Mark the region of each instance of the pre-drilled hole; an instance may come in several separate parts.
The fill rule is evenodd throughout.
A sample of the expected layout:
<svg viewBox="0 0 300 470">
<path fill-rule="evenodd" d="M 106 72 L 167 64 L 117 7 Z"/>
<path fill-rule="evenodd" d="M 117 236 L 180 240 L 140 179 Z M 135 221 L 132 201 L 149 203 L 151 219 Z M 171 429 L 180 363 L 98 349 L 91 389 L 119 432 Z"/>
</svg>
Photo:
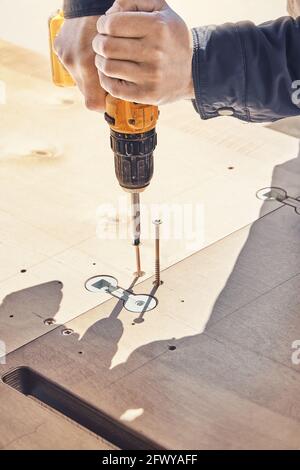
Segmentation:
<svg viewBox="0 0 300 470">
<path fill-rule="evenodd" d="M 44 320 L 44 324 L 47 326 L 50 326 L 55 324 L 56 323 L 55 319 L 51 318 L 47 318 L 49 319 Z"/>
<path fill-rule="evenodd" d="M 22 269 L 21 268 L 20 273 L 25 273 L 28 271 L 26 269 Z"/>
<path fill-rule="evenodd" d="M 176 346 L 170 346 L 168 347 L 169 351 L 175 351 L 177 349 Z"/>
<path fill-rule="evenodd" d="M 231 166 L 230 167 L 229 165 L 228 170 L 232 170 L 231 171 L 235 169 L 235 167 Z"/>
<path fill-rule="evenodd" d="M 43 149 L 33 149 L 31 152 L 31 156 L 36 157 L 43 157 L 50 158 L 54 156 L 53 152 L 51 150 Z"/>
<path fill-rule="evenodd" d="M 14 318 L 14 315 L 10 315 L 9 318 Z"/>
</svg>

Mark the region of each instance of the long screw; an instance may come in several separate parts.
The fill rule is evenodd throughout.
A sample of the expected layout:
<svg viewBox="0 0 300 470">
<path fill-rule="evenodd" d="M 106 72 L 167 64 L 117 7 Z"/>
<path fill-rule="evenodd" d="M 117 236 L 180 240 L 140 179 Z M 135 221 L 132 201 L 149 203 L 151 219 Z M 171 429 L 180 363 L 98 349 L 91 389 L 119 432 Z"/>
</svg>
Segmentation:
<svg viewBox="0 0 300 470">
<path fill-rule="evenodd" d="M 140 245 L 135 245 L 136 257 L 136 265 L 137 269 L 136 274 L 135 272 L 136 277 L 141 277 L 145 274 L 144 273 L 141 268 L 141 262 L 140 249 Z"/>
<path fill-rule="evenodd" d="M 160 220 L 156 220 L 153 222 L 155 226 L 155 279 L 154 284 L 157 288 L 158 287 L 162 284 L 161 278 L 160 257 L 160 227 L 162 223 L 162 221 Z"/>
<path fill-rule="evenodd" d="M 145 274 L 142 271 L 141 267 L 140 244 L 141 230 L 141 226 L 140 201 L 140 197 L 139 193 L 133 193 L 131 196 L 132 208 L 133 230 L 133 234 L 134 244 L 136 255 L 136 265 L 137 269 L 135 275 L 137 277 L 141 277 Z"/>
</svg>

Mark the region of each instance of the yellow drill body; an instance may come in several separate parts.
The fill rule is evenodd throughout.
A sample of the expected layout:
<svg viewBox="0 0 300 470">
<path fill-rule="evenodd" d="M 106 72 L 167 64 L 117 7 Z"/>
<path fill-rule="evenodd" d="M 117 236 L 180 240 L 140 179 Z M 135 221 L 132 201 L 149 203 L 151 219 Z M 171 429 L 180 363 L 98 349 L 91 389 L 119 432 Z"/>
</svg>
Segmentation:
<svg viewBox="0 0 300 470">
<path fill-rule="evenodd" d="M 132 194 L 134 230 L 134 244 L 137 250 L 137 274 L 141 275 L 139 250 L 140 240 L 140 214 L 139 193 L 149 186 L 153 173 L 153 153 L 157 144 L 156 126 L 159 116 L 159 111 L 157 106 L 134 103 L 118 99 L 107 94 L 105 118 L 111 129 L 111 145 L 114 155 L 116 176 L 121 187 Z M 50 48 L 51 54 L 52 76 L 54 84 L 61 87 L 69 87 L 77 85 L 74 80 L 60 61 L 54 49 L 54 41 L 64 23 L 64 12 L 60 10 L 49 19 Z"/>
</svg>

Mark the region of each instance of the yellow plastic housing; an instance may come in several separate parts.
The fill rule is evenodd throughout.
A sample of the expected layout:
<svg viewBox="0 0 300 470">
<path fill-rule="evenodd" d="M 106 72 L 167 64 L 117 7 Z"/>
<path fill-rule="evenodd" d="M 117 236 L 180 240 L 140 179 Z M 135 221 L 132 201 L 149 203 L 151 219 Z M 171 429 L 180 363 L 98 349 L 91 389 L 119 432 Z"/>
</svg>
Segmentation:
<svg viewBox="0 0 300 470">
<path fill-rule="evenodd" d="M 64 23 L 64 15 L 62 9 L 57 12 L 49 18 L 49 29 L 50 47 L 50 51 L 52 71 L 52 78 L 55 85 L 62 87 L 72 87 L 76 85 L 72 77 L 60 61 L 54 49 L 54 45 L 55 39 L 59 33 Z"/>
<path fill-rule="evenodd" d="M 159 111 L 157 106 L 147 105 L 134 103 L 118 99 L 107 94 L 106 103 L 106 113 L 109 118 L 110 126 L 114 131 L 126 134 L 141 134 L 153 130 L 156 126 L 159 116 Z M 64 23 L 64 12 L 60 10 L 49 18 L 50 50 L 51 54 L 52 78 L 55 85 L 62 87 L 71 87 L 76 86 L 75 81 L 60 61 L 54 49 L 54 45 L 55 39 L 59 33 Z"/>
<path fill-rule="evenodd" d="M 106 113 L 111 120 L 110 126 L 114 131 L 126 134 L 138 134 L 145 133 L 154 129 L 156 126 L 159 116 L 159 111 L 157 106 L 147 105 L 134 103 L 118 99 L 108 95 L 106 99 Z"/>
</svg>

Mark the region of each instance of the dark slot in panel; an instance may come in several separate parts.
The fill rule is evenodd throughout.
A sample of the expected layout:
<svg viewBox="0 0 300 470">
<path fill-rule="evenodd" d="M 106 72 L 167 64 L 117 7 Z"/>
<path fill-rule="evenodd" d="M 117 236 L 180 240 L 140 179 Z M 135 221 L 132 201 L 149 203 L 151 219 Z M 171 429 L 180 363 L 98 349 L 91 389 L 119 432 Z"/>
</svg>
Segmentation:
<svg viewBox="0 0 300 470">
<path fill-rule="evenodd" d="M 3 375 L 2 378 L 3 383 L 13 388 L 24 395 L 31 397 L 37 400 L 65 416 L 109 442 L 115 446 L 122 450 L 161 450 L 162 447 L 150 440 L 132 430 L 126 426 L 64 388 L 41 375 L 30 368 L 26 367 L 19 367 Z"/>
</svg>

